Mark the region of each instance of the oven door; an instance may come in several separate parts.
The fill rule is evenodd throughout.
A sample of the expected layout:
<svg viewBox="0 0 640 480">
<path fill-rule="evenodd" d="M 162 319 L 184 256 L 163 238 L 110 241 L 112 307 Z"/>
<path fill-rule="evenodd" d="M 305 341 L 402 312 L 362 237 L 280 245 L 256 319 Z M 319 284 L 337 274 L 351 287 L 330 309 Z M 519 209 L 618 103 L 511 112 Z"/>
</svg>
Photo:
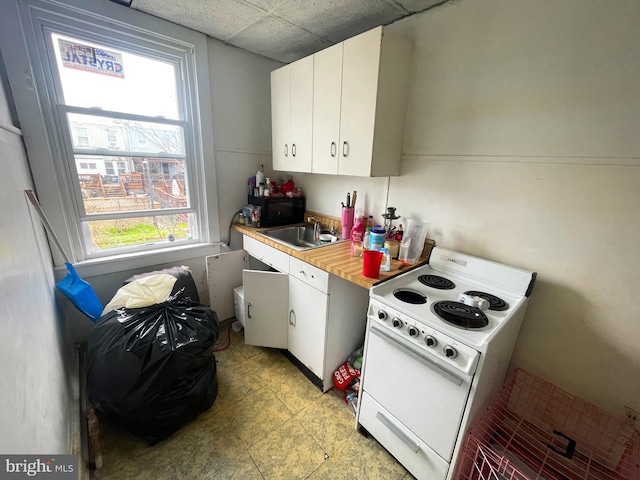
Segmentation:
<svg viewBox="0 0 640 480">
<path fill-rule="evenodd" d="M 367 346 L 363 376 L 363 390 L 447 462 L 450 462 L 469 393 L 473 376 L 456 369 L 437 357 L 429 353 L 428 349 L 414 345 L 386 327 L 377 325 L 377 319 L 370 318 L 371 323 L 368 333 Z"/>
</svg>

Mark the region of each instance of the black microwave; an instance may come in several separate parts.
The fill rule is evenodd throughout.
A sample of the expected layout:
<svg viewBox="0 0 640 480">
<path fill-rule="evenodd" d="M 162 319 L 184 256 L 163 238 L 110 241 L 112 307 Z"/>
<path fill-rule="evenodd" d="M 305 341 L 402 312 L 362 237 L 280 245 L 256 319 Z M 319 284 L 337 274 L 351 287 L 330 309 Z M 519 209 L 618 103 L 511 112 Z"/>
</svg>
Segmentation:
<svg viewBox="0 0 640 480">
<path fill-rule="evenodd" d="M 260 216 L 260 227 L 272 227 L 304 222 L 304 217 L 306 206 L 305 197 L 256 197 L 248 195 L 248 203 L 252 205 L 261 207 Z"/>
</svg>

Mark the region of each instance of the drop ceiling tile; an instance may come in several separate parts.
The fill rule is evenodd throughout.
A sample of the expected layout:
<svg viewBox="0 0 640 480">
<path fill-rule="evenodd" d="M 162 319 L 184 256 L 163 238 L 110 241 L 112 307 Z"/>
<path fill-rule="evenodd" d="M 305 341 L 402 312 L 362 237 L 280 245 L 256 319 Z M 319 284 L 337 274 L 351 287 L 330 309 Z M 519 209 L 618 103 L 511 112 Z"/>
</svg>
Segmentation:
<svg viewBox="0 0 640 480">
<path fill-rule="evenodd" d="M 336 43 L 380 25 L 387 24 L 408 14 L 405 10 L 394 3 L 384 0 L 291 0 L 275 10 L 273 14 L 285 20 L 301 27 L 316 35 Z"/>
<path fill-rule="evenodd" d="M 427 9 L 433 6 L 438 4 L 443 3 L 443 0 L 393 0 L 396 2 L 409 12 L 413 14 L 413 13 L 417 13 Z"/>
<path fill-rule="evenodd" d="M 286 3 L 289 0 L 242 0 L 248 4 L 254 5 L 259 8 L 268 12 L 269 12 L 277 8 L 282 4 Z"/>
<path fill-rule="evenodd" d="M 274 17 L 267 16 L 240 32 L 228 42 L 257 54 L 286 63 L 292 62 L 329 46 L 330 42 L 324 40 L 301 28 Z"/>
<path fill-rule="evenodd" d="M 136 9 L 206 34 L 217 39 L 225 40 L 260 19 L 266 13 L 245 2 L 234 0 L 174 0 L 170 1 L 162 0 L 134 0 L 131 6 Z"/>
</svg>

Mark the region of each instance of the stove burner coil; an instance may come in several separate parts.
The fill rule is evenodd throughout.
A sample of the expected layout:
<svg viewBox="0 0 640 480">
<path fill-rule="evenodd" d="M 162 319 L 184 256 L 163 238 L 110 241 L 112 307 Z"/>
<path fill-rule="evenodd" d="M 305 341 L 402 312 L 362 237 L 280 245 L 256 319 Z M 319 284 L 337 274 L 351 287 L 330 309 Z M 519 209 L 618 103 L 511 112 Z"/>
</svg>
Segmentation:
<svg viewBox="0 0 640 480">
<path fill-rule="evenodd" d="M 477 296 L 486 300 L 489 302 L 489 309 L 496 311 L 503 311 L 508 309 L 509 307 L 508 303 L 502 299 L 494 295 L 485 292 L 477 291 L 467 291 L 463 293 L 471 296 Z"/>
<path fill-rule="evenodd" d="M 458 327 L 466 329 L 479 329 L 487 326 L 489 322 L 487 317 L 483 311 L 478 308 L 466 305 L 460 302 L 450 301 L 440 301 L 433 304 L 433 312 L 446 322 Z"/>
<path fill-rule="evenodd" d="M 418 276 L 418 280 L 423 284 L 430 287 L 442 290 L 450 290 L 455 288 L 455 283 L 449 279 L 436 275 L 427 274 Z"/>
<path fill-rule="evenodd" d="M 427 301 L 427 297 L 417 292 L 411 290 L 405 289 L 398 289 L 393 292 L 394 297 L 403 302 L 413 304 L 425 304 Z"/>
</svg>

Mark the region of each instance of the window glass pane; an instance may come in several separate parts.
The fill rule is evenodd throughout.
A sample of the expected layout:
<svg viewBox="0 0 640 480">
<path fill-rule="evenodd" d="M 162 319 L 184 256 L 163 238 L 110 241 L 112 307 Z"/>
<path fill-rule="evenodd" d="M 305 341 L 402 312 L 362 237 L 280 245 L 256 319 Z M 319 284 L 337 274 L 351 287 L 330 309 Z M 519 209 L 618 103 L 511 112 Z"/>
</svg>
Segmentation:
<svg viewBox="0 0 640 480">
<path fill-rule="evenodd" d="M 64 96 L 64 104 L 88 108 L 95 107 L 107 110 L 151 116 L 160 116 L 172 119 L 179 119 L 176 80 L 176 66 L 170 63 L 134 54 L 86 41 L 56 34 L 52 34 L 53 45 Z"/>
<path fill-rule="evenodd" d="M 166 153 L 174 155 L 185 155 L 183 128 L 178 126 L 98 116 L 69 113 L 67 117 L 71 131 L 76 131 L 76 136 L 72 135 L 73 147 L 80 148 L 103 149 L 141 153 Z"/>
<path fill-rule="evenodd" d="M 184 160 L 180 159 L 98 156 L 77 155 L 75 158 L 79 184 L 86 214 L 111 213 L 130 211 L 149 211 L 170 208 L 183 208 L 189 206 L 184 170 Z M 95 169 L 83 168 L 85 165 L 89 166 L 94 165 Z M 86 161 L 91 158 L 91 164 Z M 93 174 L 87 171 L 94 170 Z"/>
<path fill-rule="evenodd" d="M 77 127 L 75 128 L 76 132 L 76 136 L 77 144 L 80 146 L 88 146 L 89 144 L 88 129 L 86 128 L 81 127 Z"/>
<path fill-rule="evenodd" d="M 95 251 L 100 251 L 111 248 L 131 246 L 153 243 L 164 242 L 168 245 L 183 240 L 191 240 L 195 237 L 192 226 L 194 225 L 192 214 L 180 214 L 178 215 L 168 215 L 117 219 L 86 222 L 90 234 L 92 246 Z"/>
</svg>

